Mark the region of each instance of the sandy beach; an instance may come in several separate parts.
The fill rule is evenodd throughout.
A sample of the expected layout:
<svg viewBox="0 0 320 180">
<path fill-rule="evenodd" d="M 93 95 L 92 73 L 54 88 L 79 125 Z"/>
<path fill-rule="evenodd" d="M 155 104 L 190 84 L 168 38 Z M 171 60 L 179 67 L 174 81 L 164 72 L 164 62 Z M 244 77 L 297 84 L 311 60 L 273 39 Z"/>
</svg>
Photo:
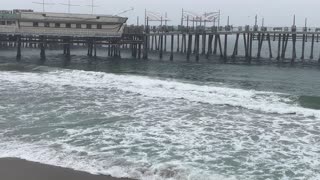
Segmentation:
<svg viewBox="0 0 320 180">
<path fill-rule="evenodd" d="M 85 172 L 81 172 L 70 169 L 41 164 L 13 158 L 5 158 L 0 160 L 0 179 L 7 180 L 131 180 L 126 178 L 114 178 L 109 176 L 99 175 L 93 175 Z"/>
</svg>

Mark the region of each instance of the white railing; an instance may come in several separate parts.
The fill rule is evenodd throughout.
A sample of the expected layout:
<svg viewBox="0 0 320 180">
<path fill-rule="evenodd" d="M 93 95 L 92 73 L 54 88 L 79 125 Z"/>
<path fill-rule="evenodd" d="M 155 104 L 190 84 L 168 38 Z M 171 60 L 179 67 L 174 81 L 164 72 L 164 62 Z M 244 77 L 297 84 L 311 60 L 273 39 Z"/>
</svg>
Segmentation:
<svg viewBox="0 0 320 180">
<path fill-rule="evenodd" d="M 14 34 L 18 31 L 17 30 L 16 26 L 12 26 L 0 25 L 0 33 L 4 33 L 8 34 L 9 33 Z"/>
<path fill-rule="evenodd" d="M 103 29 L 77 29 L 57 28 L 49 28 L 37 27 L 39 28 L 33 27 L 26 27 L 18 28 L 15 26 L 1 26 L 0 24 L 0 33 L 3 34 L 10 34 L 29 35 L 33 35 L 54 36 L 64 36 L 85 37 L 121 37 L 123 33 L 122 31 L 115 31 L 117 30 L 112 31 Z"/>
</svg>

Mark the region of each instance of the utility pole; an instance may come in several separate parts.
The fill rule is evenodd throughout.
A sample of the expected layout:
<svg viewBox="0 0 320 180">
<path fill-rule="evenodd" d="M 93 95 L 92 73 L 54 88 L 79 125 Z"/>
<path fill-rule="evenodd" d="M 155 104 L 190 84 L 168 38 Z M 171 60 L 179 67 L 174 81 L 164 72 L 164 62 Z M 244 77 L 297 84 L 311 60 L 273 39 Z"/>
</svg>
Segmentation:
<svg viewBox="0 0 320 180">
<path fill-rule="evenodd" d="M 94 14 L 94 8 L 97 7 L 99 7 L 95 5 L 94 0 L 91 0 L 91 5 L 86 5 L 90 7 L 91 7 L 91 14 Z"/>
<path fill-rule="evenodd" d="M 184 9 L 182 7 L 182 13 L 181 22 L 181 26 L 183 26 L 184 16 Z"/>
<path fill-rule="evenodd" d="M 219 13 L 218 20 L 218 27 L 220 27 L 221 14 L 221 13 L 220 9 L 219 11 L 218 15 Z"/>
<path fill-rule="evenodd" d="M 61 5 L 68 6 L 68 13 L 72 12 L 71 11 L 71 7 L 74 6 L 81 6 L 79 5 L 71 4 L 71 0 L 68 0 L 68 4 L 65 4 L 61 3 Z"/>
<path fill-rule="evenodd" d="M 139 26 L 139 16 L 137 16 L 137 26 Z"/>
<path fill-rule="evenodd" d="M 43 12 L 45 12 L 45 6 L 48 5 L 56 5 L 53 3 L 46 3 L 45 0 L 42 0 L 42 2 L 33 2 L 31 3 L 42 5 Z"/>
<path fill-rule="evenodd" d="M 227 21 L 227 26 L 229 26 L 229 19 L 230 21 L 229 17 L 229 15 Z"/>
<path fill-rule="evenodd" d="M 255 26 L 257 26 L 258 16 L 256 14 L 255 19 Z"/>
<path fill-rule="evenodd" d="M 305 18 L 305 28 L 307 28 L 307 18 Z"/>
<path fill-rule="evenodd" d="M 205 11 L 204 18 L 204 27 L 206 27 L 207 15 L 207 13 Z"/>
<path fill-rule="evenodd" d="M 144 20 L 145 20 L 144 24 L 145 32 L 147 30 L 147 26 L 148 22 L 147 24 L 148 18 L 147 13 L 147 9 L 145 9 L 145 11 Z"/>
<path fill-rule="evenodd" d="M 165 27 L 167 27 L 167 11 L 165 14 Z"/>
<path fill-rule="evenodd" d="M 94 12 L 94 0 L 92 0 L 91 9 L 92 7 L 92 15 Z"/>
</svg>

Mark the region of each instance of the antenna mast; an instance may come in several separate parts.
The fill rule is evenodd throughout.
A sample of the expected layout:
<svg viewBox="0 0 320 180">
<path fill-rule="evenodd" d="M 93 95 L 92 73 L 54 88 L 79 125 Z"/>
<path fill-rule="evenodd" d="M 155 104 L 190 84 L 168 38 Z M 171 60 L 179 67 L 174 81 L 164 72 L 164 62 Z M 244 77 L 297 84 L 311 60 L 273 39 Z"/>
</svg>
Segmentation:
<svg viewBox="0 0 320 180">
<path fill-rule="evenodd" d="M 72 12 L 71 11 L 71 7 L 74 6 L 81 6 L 79 5 L 71 4 L 71 0 L 68 0 L 68 4 L 65 4 L 61 3 L 61 5 L 68 6 L 68 13 Z"/>
</svg>

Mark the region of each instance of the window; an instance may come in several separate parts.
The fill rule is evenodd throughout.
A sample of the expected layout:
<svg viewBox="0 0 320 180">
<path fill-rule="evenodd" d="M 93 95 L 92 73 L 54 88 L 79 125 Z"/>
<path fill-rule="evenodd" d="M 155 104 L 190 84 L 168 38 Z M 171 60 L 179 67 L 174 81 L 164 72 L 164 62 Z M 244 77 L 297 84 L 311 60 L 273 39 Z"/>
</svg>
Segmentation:
<svg viewBox="0 0 320 180">
<path fill-rule="evenodd" d="M 67 23 L 66 26 L 66 28 L 71 28 L 71 24 L 69 23 Z"/>
<path fill-rule="evenodd" d="M 90 24 L 88 24 L 86 25 L 87 29 L 91 29 L 92 27 L 92 25 Z"/>
<path fill-rule="evenodd" d="M 15 21 L 7 21 L 7 25 L 15 25 Z"/>
<path fill-rule="evenodd" d="M 81 29 L 81 24 L 76 24 L 76 28 Z"/>
<path fill-rule="evenodd" d="M 97 29 L 102 29 L 102 25 L 101 24 L 97 24 Z"/>
<path fill-rule="evenodd" d="M 49 22 L 45 22 L 44 25 L 44 27 L 50 27 L 50 23 Z"/>
<path fill-rule="evenodd" d="M 39 23 L 37 22 L 33 22 L 33 27 L 38 27 L 39 25 Z"/>
<path fill-rule="evenodd" d="M 55 23 L 55 28 L 60 28 L 60 23 Z"/>
</svg>

